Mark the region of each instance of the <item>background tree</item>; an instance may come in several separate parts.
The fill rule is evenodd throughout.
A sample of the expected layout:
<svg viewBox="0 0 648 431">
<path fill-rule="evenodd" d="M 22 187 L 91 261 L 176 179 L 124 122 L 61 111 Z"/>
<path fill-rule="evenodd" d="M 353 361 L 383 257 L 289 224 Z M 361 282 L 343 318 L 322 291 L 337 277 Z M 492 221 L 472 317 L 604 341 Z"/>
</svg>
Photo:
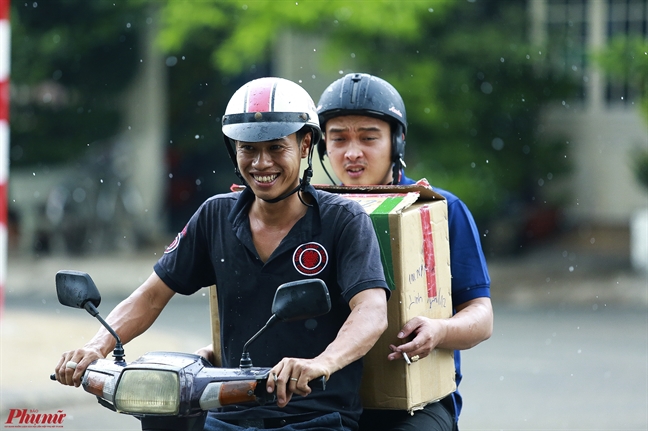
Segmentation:
<svg viewBox="0 0 648 431">
<path fill-rule="evenodd" d="M 272 48 L 282 30 L 289 28 L 301 34 L 317 34 L 327 43 L 321 54 L 329 71 L 364 71 L 376 74 L 392 82 L 404 96 L 410 124 L 406 159 L 409 163 L 408 173 L 415 178 L 426 177 L 437 186 L 450 189 L 464 199 L 482 223 L 503 213 L 513 203 L 529 205 L 546 198 L 542 193 L 543 185 L 569 170 L 566 143 L 544 141 L 539 116 L 542 104 L 552 99 L 563 98 L 572 90 L 568 79 L 555 77 L 543 66 L 545 59 L 540 48 L 529 46 L 525 33 L 527 16 L 524 2 L 497 1 L 477 2 L 423 2 L 275 1 L 185 2 L 169 0 L 162 9 L 163 25 L 160 41 L 169 52 L 183 52 L 186 46 L 202 43 L 215 70 L 223 77 L 250 71 L 250 67 L 263 68 L 271 61 Z"/>
<path fill-rule="evenodd" d="M 63 0 L 40 2 L 11 2 L 12 41 L 11 156 L 12 166 L 61 163 L 80 156 L 87 150 L 88 143 L 112 136 L 120 125 L 121 116 L 118 96 L 126 87 L 133 76 L 138 63 L 138 26 L 144 24 L 142 8 L 121 2 Z"/>
</svg>

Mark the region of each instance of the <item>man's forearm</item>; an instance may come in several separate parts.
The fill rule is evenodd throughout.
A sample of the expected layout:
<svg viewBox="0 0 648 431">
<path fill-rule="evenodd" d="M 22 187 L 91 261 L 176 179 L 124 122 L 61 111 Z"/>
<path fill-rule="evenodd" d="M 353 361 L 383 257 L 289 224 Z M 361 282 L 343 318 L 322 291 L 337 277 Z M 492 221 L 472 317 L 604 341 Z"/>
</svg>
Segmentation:
<svg viewBox="0 0 648 431">
<path fill-rule="evenodd" d="M 324 363 L 331 374 L 341 369 L 364 356 L 373 346 L 387 327 L 387 305 L 384 291 L 380 289 L 370 289 L 360 293 L 354 297 L 350 304 L 351 308 L 351 313 L 338 333 L 337 337 L 326 349 L 323 353 L 314 359 Z"/>
<path fill-rule="evenodd" d="M 173 295 L 172 291 L 160 280 L 156 274 L 152 274 L 146 281 L 127 298 L 115 307 L 108 316 L 106 320 L 119 336 L 124 345 L 147 330 L 155 321 L 164 307 Z M 103 326 L 92 339 L 87 343 L 85 347 L 95 348 L 107 356 L 114 347 L 115 339 Z"/>
<path fill-rule="evenodd" d="M 454 350 L 465 350 L 473 347 L 491 337 L 493 326 L 493 314 L 491 302 L 489 298 L 477 298 L 457 307 L 457 312 L 454 316 L 446 320 L 446 334 L 444 338 L 437 347 Z"/>
</svg>

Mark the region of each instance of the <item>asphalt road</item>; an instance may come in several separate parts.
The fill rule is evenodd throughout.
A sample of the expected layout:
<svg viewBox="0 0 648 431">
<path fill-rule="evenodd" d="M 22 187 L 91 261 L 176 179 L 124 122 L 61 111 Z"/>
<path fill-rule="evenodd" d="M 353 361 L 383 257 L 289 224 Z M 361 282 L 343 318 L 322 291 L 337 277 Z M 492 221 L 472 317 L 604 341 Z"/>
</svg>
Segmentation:
<svg viewBox="0 0 648 431">
<path fill-rule="evenodd" d="M 495 303 L 496 322 L 493 337 L 463 355 L 464 380 L 460 387 L 466 401 L 460 423 L 461 430 L 648 430 L 648 311 L 643 307 L 620 307 L 603 304 L 527 307 L 500 305 Z M 113 413 L 95 403 L 94 398 L 77 389 L 57 387 L 56 391 L 67 391 L 59 404 L 52 408 L 63 410 L 67 414 L 63 430 L 139 430 L 138 422 L 130 417 Z M 154 326 L 161 334 L 170 331 L 186 345 L 199 342 L 200 337 L 209 337 L 208 308 L 200 297 L 192 298 L 175 298 Z M 44 318 L 49 313 L 71 315 L 82 325 L 91 322 L 92 318 L 80 310 L 64 310 L 42 304 Z M 11 302 L 13 310 L 25 306 L 33 309 L 34 303 Z M 110 310 L 114 302 L 109 300 L 102 308 Z M 73 399 L 67 396 L 75 392 Z"/>
</svg>

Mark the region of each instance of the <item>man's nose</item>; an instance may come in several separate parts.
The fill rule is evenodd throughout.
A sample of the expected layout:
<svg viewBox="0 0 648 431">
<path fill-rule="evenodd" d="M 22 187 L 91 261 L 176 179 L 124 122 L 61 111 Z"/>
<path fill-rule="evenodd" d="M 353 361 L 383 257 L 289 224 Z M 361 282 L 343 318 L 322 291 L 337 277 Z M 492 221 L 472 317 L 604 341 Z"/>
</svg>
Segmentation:
<svg viewBox="0 0 648 431">
<path fill-rule="evenodd" d="M 359 143 L 354 140 L 350 141 L 346 149 L 345 153 L 345 157 L 350 160 L 356 160 L 362 157 L 363 153 L 359 144 Z"/>
<path fill-rule="evenodd" d="M 272 158 L 268 151 L 262 150 L 260 150 L 256 155 L 253 161 L 253 165 L 257 168 L 268 166 L 272 165 Z"/>
</svg>

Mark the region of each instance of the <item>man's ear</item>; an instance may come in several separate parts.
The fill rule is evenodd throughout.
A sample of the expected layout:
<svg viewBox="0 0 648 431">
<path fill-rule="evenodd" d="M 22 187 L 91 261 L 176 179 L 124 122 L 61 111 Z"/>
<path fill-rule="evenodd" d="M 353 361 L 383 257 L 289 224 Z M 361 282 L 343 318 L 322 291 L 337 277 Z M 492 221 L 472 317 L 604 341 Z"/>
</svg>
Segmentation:
<svg viewBox="0 0 648 431">
<path fill-rule="evenodd" d="M 308 132 L 303 138 L 300 146 L 301 154 L 301 158 L 307 158 L 312 142 L 312 140 L 313 132 Z"/>
</svg>

